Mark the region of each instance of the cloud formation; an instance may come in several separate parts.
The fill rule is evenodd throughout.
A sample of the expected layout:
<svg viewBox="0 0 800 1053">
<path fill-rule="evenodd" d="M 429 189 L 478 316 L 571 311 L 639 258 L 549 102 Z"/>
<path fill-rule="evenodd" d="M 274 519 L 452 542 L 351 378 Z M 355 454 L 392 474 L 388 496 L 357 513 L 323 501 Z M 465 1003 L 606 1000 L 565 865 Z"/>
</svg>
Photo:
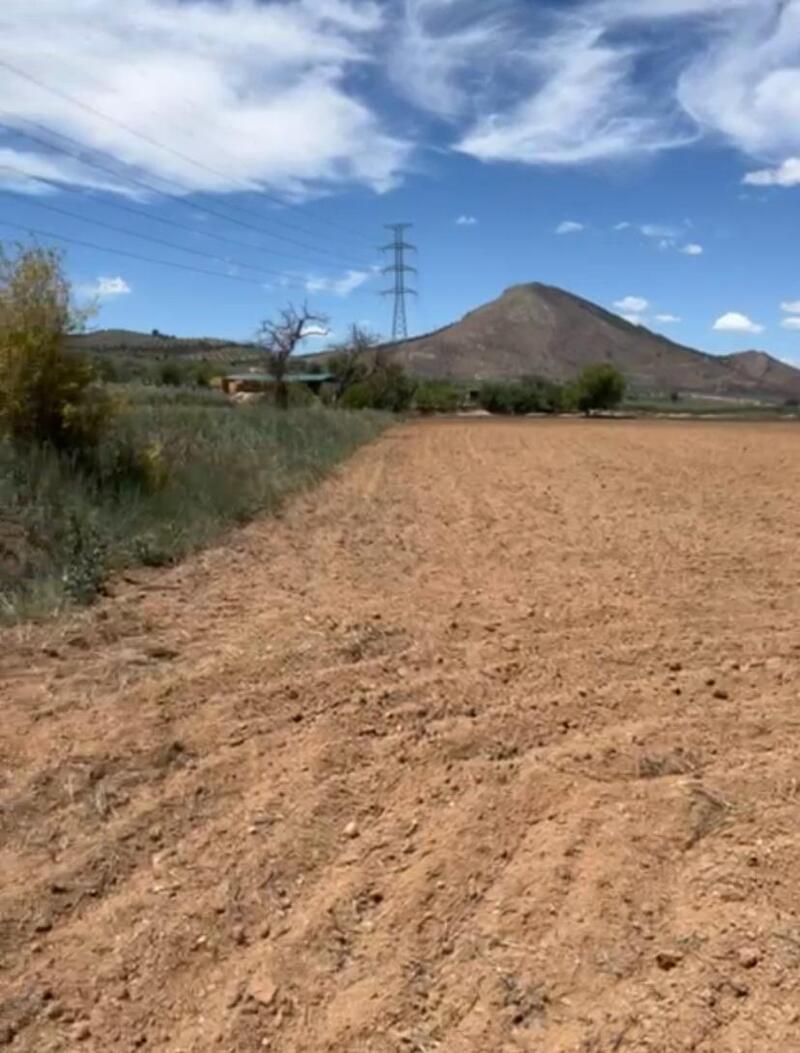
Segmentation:
<svg viewBox="0 0 800 1053">
<path fill-rule="evenodd" d="M 789 314 L 796 314 L 800 315 L 800 300 L 795 301 L 784 301 L 781 305 L 782 311 Z"/>
<path fill-rule="evenodd" d="M 111 277 L 105 277 L 101 276 L 93 283 L 84 287 L 80 290 L 86 295 L 95 300 L 105 300 L 131 294 L 133 290 L 127 281 L 121 276 Z"/>
<path fill-rule="evenodd" d="M 559 235 L 563 235 L 585 231 L 585 225 L 576 221 L 563 221 L 556 228 L 555 233 Z"/>
<path fill-rule="evenodd" d="M 350 269 L 345 274 L 338 278 L 310 276 L 305 281 L 306 290 L 310 293 L 330 293 L 336 296 L 344 298 L 363 285 L 372 276 L 370 271 Z"/>
<path fill-rule="evenodd" d="M 477 225 L 478 221 L 476 217 L 462 213 L 455 221 L 456 225 L 461 226 L 472 226 Z"/>
<path fill-rule="evenodd" d="M 381 191 L 395 184 L 408 156 L 409 146 L 386 132 L 366 97 L 351 90 L 347 78 L 373 61 L 375 40 L 385 21 L 380 5 L 368 0 L 294 0 L 276 5 L 247 0 L 223 4 L 185 0 L 38 0 L 34 9 L 27 0 L 4 0 L 2 15 L 3 52 L 0 79 L 4 121 L 24 131 L 30 119 L 71 136 L 87 148 L 107 153 L 148 176 L 176 182 L 186 189 L 221 192 L 269 186 L 295 195 L 326 187 L 356 183 Z M 86 185 L 86 179 L 57 154 L 50 159 L 65 180 Z M 21 141 L 7 145 L 18 167 L 30 168 L 29 148 Z M 59 26 L 42 46 L 41 25 Z"/>
<path fill-rule="evenodd" d="M 800 316 L 791 316 L 783 319 L 781 323 L 782 327 L 789 330 L 800 330 Z"/>
<path fill-rule="evenodd" d="M 788 158 L 775 168 L 768 168 L 754 171 L 746 174 L 743 179 L 743 183 L 747 185 L 765 187 L 771 186 L 789 188 L 800 185 L 800 158 Z"/>
<path fill-rule="evenodd" d="M 689 243 L 678 250 L 683 254 L 690 256 L 699 256 L 704 253 L 704 249 L 702 245 L 695 243 Z"/>
<path fill-rule="evenodd" d="M 680 317 L 669 313 L 655 314 L 655 321 L 661 324 L 675 324 L 681 321 Z"/>
<path fill-rule="evenodd" d="M 383 191 L 396 185 L 413 164 L 415 149 L 436 143 L 486 162 L 518 162 L 542 166 L 578 165 L 652 155 L 704 139 L 731 144 L 758 165 L 743 180 L 755 186 L 800 186 L 800 0 L 563 0 L 557 4 L 512 0 L 239 0 L 229 3 L 176 0 L 4 0 L 1 21 L 3 52 L 0 78 L 5 121 L 23 131 L 33 119 L 150 177 L 177 183 L 187 191 L 228 192 L 269 188 L 298 198 L 355 185 Z M 24 139 L 4 136 L 6 162 L 29 173 L 88 187 L 98 182 L 81 163 L 32 149 Z M 646 224 L 641 233 L 665 243 L 681 232 Z M 42 48 L 41 24 L 59 27 Z M 25 192 L 43 193 L 42 185 L 26 179 Z"/>
<path fill-rule="evenodd" d="M 736 311 L 726 313 L 716 320 L 713 326 L 714 331 L 758 334 L 764 331 L 765 327 L 754 322 L 746 315 Z"/>
<path fill-rule="evenodd" d="M 627 296 L 613 304 L 621 311 L 631 314 L 640 314 L 649 308 L 649 301 L 643 298 L 635 296 Z"/>
</svg>

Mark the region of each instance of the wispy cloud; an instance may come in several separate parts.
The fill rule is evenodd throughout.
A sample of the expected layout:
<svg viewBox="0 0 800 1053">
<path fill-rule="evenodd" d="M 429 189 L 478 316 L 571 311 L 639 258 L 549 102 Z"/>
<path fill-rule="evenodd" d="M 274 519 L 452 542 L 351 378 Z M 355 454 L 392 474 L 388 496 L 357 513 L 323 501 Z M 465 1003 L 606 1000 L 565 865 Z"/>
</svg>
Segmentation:
<svg viewBox="0 0 800 1053">
<path fill-rule="evenodd" d="M 703 246 L 697 243 L 689 243 L 678 250 L 683 254 L 690 256 L 698 256 L 703 255 L 704 251 Z"/>
<path fill-rule="evenodd" d="M 585 230 L 585 224 L 575 221 L 562 221 L 556 228 L 555 233 L 559 235 L 563 235 L 582 232 Z"/>
<path fill-rule="evenodd" d="M 800 317 L 796 316 L 791 316 L 783 319 L 781 323 L 782 327 L 786 329 L 795 331 L 800 330 Z"/>
<path fill-rule="evenodd" d="M 350 74 L 371 62 L 386 19 L 381 5 L 370 0 L 289 0 L 278 5 L 249 0 L 221 4 L 185 0 L 38 0 L 35 11 L 26 0 L 3 0 L 3 60 L 33 80 L 0 67 L 3 122 L 25 129 L 28 118 L 65 132 L 87 148 L 103 150 L 147 175 L 177 181 L 188 190 L 225 192 L 268 186 L 296 195 L 344 183 L 359 183 L 382 191 L 397 182 L 410 147 L 388 133 L 367 95 L 351 88 Z M 49 161 L 66 181 L 87 182 L 74 164 L 52 154 Z M 41 47 L 41 20 L 58 28 Z M 86 104 L 87 110 L 72 103 L 72 97 Z"/>
<path fill-rule="evenodd" d="M 681 317 L 668 313 L 661 313 L 654 316 L 655 321 L 661 324 L 676 324 L 681 322 Z"/>
<path fill-rule="evenodd" d="M 786 313 L 791 314 L 796 314 L 800 315 L 800 300 L 795 301 L 784 301 L 781 305 L 781 310 Z"/>
<path fill-rule="evenodd" d="M 725 314 L 718 318 L 712 328 L 717 331 L 727 332 L 757 334 L 762 333 L 765 327 L 752 321 L 748 316 L 739 312 L 733 311 Z"/>
<path fill-rule="evenodd" d="M 455 221 L 456 225 L 461 226 L 473 226 L 478 224 L 477 218 L 471 215 L 461 214 Z"/>
<path fill-rule="evenodd" d="M 363 285 L 372 275 L 371 271 L 349 269 L 343 276 L 337 278 L 310 276 L 305 281 L 306 290 L 310 293 L 328 293 L 344 298 Z"/>
<path fill-rule="evenodd" d="M 627 296 L 622 299 L 614 303 L 614 306 L 621 311 L 638 315 L 647 310 L 649 306 L 649 301 L 641 297 L 633 296 Z"/>
</svg>

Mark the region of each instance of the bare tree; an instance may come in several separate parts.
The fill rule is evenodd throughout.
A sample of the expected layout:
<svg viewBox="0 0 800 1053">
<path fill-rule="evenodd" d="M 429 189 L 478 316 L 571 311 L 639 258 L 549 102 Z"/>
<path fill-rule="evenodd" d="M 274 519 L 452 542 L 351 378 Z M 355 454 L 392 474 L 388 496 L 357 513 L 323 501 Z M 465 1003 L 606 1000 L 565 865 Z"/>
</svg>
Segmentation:
<svg viewBox="0 0 800 1053">
<path fill-rule="evenodd" d="M 290 358 L 306 337 L 325 331 L 328 323 L 327 316 L 310 311 L 306 303 L 299 309 L 291 304 L 280 311 L 277 320 L 266 319 L 262 322 L 257 333 L 256 341 L 264 354 L 267 371 L 275 381 L 275 404 L 284 410 L 288 407 L 289 395 L 286 377 L 289 371 Z"/>
<path fill-rule="evenodd" d="M 336 377 L 336 396 L 338 400 L 347 389 L 373 372 L 377 364 L 377 353 L 375 349 L 380 342 L 380 336 L 357 324 L 352 324 L 347 339 L 338 345 L 327 360 L 327 369 Z"/>
</svg>

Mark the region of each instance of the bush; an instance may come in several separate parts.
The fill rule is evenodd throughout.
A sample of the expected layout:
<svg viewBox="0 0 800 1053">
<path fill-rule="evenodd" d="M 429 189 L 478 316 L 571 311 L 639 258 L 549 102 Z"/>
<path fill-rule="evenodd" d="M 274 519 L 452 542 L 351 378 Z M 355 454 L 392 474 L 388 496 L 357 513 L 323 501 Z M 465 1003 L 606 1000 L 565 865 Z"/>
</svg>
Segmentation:
<svg viewBox="0 0 800 1053">
<path fill-rule="evenodd" d="M 462 392 L 457 386 L 447 381 L 423 381 L 417 385 L 414 397 L 414 405 L 421 413 L 452 413 L 457 411 L 462 401 Z"/>
<path fill-rule="evenodd" d="M 610 363 L 599 363 L 585 367 L 575 382 L 575 399 L 577 408 L 587 415 L 596 410 L 611 409 L 619 405 L 625 394 L 626 384 L 624 376 Z"/>
<path fill-rule="evenodd" d="M 399 365 L 391 362 L 380 362 L 369 375 L 350 386 L 344 393 L 340 404 L 349 409 L 372 409 L 398 413 L 408 410 L 414 397 L 416 386 Z"/>
<path fill-rule="evenodd" d="M 362 443 L 374 437 L 391 420 L 386 415 L 328 410 L 318 405 L 280 412 L 267 404 L 237 407 L 226 401 L 198 400 L 194 403 L 169 402 L 129 404 L 120 411 L 98 449 L 94 468 L 76 467 L 75 461 L 48 448 L 0 441 L 0 621 L 45 615 L 67 602 L 89 602 L 101 589 L 107 575 L 128 564 L 165 565 L 218 537 L 226 527 L 276 509 L 288 495 L 319 480 L 326 471 Z"/>
<path fill-rule="evenodd" d="M 64 274 L 61 257 L 50 249 L 20 248 L 10 257 L 0 248 L 0 432 L 18 441 L 48 445 L 59 451 L 80 452 L 96 446 L 111 416 L 111 404 L 94 385 L 95 376 L 88 359 L 65 348 L 66 336 L 80 327 L 86 317 L 72 307 L 69 284 Z"/>
<path fill-rule="evenodd" d="M 524 415 L 530 413 L 557 413 L 566 408 L 566 397 L 564 389 L 556 383 L 539 377 L 527 377 L 516 381 L 487 383 L 482 386 L 479 393 L 479 404 L 491 413 L 517 415 Z"/>
</svg>

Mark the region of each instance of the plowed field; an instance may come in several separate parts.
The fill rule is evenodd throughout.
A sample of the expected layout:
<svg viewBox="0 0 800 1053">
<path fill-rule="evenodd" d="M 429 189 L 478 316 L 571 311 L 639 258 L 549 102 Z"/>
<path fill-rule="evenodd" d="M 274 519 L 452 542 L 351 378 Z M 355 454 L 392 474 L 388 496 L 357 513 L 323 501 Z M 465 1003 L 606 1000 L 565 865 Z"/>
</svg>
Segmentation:
<svg viewBox="0 0 800 1053">
<path fill-rule="evenodd" d="M 0 634 L 0 1041 L 14 1050 L 335 1053 L 612 1053 L 618 1051 L 776 1053 L 800 1048 L 800 430 L 790 425 L 465 420 L 401 425 L 358 454 L 320 488 L 178 568 L 129 574 L 98 607 L 51 625 Z"/>
</svg>

